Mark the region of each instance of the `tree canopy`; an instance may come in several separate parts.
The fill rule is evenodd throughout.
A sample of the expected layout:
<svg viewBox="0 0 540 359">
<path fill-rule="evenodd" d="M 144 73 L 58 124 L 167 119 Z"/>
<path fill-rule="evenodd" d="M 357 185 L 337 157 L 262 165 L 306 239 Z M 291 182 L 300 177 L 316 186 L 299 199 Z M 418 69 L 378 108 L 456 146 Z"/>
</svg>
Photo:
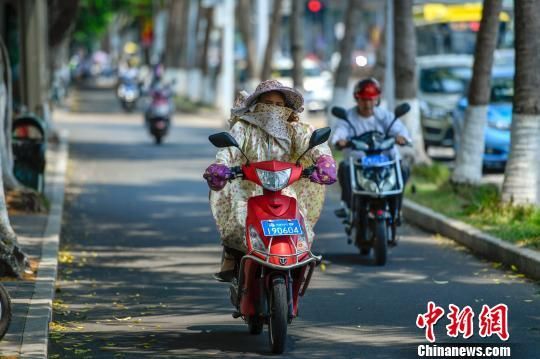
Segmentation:
<svg viewBox="0 0 540 359">
<path fill-rule="evenodd" d="M 132 20 L 151 17 L 152 11 L 152 0 L 80 0 L 80 4 L 79 15 L 77 19 L 73 36 L 74 41 L 84 46 L 89 47 L 105 33 L 109 25 L 115 18 L 116 14 L 125 14 L 128 18 Z"/>
</svg>

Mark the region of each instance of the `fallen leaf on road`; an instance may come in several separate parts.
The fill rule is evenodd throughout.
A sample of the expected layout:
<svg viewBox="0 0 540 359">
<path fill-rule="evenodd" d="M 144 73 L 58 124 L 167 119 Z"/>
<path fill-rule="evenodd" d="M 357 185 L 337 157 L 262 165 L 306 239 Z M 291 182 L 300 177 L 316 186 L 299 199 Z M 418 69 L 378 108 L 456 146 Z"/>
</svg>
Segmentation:
<svg viewBox="0 0 540 359">
<path fill-rule="evenodd" d="M 450 282 L 448 281 L 443 281 L 433 280 L 434 283 L 437 284 L 442 285 L 447 284 Z"/>
<path fill-rule="evenodd" d="M 126 321 L 131 319 L 133 317 L 129 316 L 127 317 L 122 318 L 114 317 L 114 318 L 119 321 Z"/>
</svg>

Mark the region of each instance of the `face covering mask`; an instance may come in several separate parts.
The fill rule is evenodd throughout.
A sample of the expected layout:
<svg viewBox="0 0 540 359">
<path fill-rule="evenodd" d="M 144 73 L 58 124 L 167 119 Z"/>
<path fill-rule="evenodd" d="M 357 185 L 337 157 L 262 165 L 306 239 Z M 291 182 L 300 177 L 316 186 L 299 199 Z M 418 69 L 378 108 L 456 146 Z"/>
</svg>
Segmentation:
<svg viewBox="0 0 540 359">
<path fill-rule="evenodd" d="M 293 111 L 293 110 L 287 107 L 258 103 L 254 107 L 252 112 L 248 112 L 241 117 L 243 119 L 259 127 L 271 136 L 283 147 L 288 150 L 291 144 L 287 128 L 287 122 Z"/>
</svg>

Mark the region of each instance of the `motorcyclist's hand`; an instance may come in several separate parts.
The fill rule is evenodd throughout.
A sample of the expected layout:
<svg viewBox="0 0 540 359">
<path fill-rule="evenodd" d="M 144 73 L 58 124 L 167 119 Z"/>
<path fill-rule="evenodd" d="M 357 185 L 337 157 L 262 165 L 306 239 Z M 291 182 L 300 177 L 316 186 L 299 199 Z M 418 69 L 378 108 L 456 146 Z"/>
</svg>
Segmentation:
<svg viewBox="0 0 540 359">
<path fill-rule="evenodd" d="M 337 141 L 335 147 L 339 150 L 341 150 L 348 146 L 348 141 L 346 140 L 339 140 L 341 141 Z"/>
<path fill-rule="evenodd" d="M 409 143 L 409 141 L 404 137 L 400 135 L 397 135 L 395 138 L 396 143 L 400 145 L 405 145 Z"/>
<path fill-rule="evenodd" d="M 233 174 L 230 168 L 225 165 L 221 164 L 211 164 L 206 170 L 203 175 L 203 178 L 205 178 L 210 189 L 216 191 L 222 190 L 225 185 L 227 180 L 233 177 Z"/>
<path fill-rule="evenodd" d="M 336 182 L 337 176 L 336 165 L 335 161 L 332 156 L 326 155 L 322 155 L 317 159 L 316 164 L 316 168 L 310 176 L 309 178 L 311 182 L 328 185 L 332 184 Z"/>
</svg>

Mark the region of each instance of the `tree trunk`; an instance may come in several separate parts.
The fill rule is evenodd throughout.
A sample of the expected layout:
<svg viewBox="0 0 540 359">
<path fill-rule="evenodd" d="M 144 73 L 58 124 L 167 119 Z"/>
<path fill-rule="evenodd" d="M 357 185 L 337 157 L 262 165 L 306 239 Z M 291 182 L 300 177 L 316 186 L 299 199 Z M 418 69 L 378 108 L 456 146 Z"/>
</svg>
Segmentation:
<svg viewBox="0 0 540 359">
<path fill-rule="evenodd" d="M 25 269 L 26 259 L 26 255 L 21 250 L 18 243 L 17 238 L 10 224 L 3 186 L 2 178 L 0 176 L 0 276 L 11 276 L 20 277 Z"/>
<path fill-rule="evenodd" d="M 384 89 L 385 83 L 385 79 L 386 57 L 386 31 L 382 28 L 381 32 L 379 45 L 376 50 L 376 62 L 373 68 L 371 76 L 377 79 Z"/>
<path fill-rule="evenodd" d="M 247 51 L 246 56 L 246 77 L 245 81 L 249 87 L 256 82 L 258 82 L 257 77 L 258 70 L 255 63 L 256 51 L 255 43 L 253 37 L 252 21 L 251 20 L 253 13 L 250 0 L 239 0 L 237 9 L 238 13 L 237 18 L 242 20 L 238 21 L 240 33 Z"/>
<path fill-rule="evenodd" d="M 181 1 L 170 1 L 168 11 L 169 16 L 168 21 L 166 37 L 165 62 L 166 67 L 176 68 L 185 67 L 187 62 L 186 39 L 186 31 L 187 23 L 186 19 L 188 14 L 189 5 L 189 1 L 185 0 Z"/>
<path fill-rule="evenodd" d="M 2 72 L 0 75 L 2 78 L 0 82 L 2 87 L 1 91 L 6 92 L 4 96 L 0 95 L 4 99 L 0 99 L 0 102 L 6 102 L 1 104 L 0 108 L 2 119 L 0 122 L 0 128 L 3 132 L 2 136 L 0 136 L 0 158 L 2 162 L 2 174 L 5 190 L 20 190 L 24 188 L 15 177 L 13 173 L 12 131 L 13 118 L 12 103 L 13 99 L 12 94 L 12 83 L 11 68 L 8 53 L 4 43 L 0 38 L 0 63 L 2 66 Z"/>
<path fill-rule="evenodd" d="M 417 85 L 416 70 L 416 36 L 414 27 L 412 10 L 413 0 L 394 0 L 394 64 L 396 105 L 405 102 L 409 103 L 411 107 L 411 111 L 402 117 L 402 120 L 407 127 L 412 138 L 416 163 L 430 163 L 430 159 L 425 152 L 424 147 L 418 100 L 416 96 Z"/>
<path fill-rule="evenodd" d="M 76 21 L 79 10 L 79 0 L 48 0 L 48 43 L 50 47 L 55 47 L 61 44 L 62 41 L 69 35 L 73 28 Z"/>
<path fill-rule="evenodd" d="M 190 56 L 188 65 L 189 69 L 188 74 L 188 78 L 189 88 L 188 95 L 191 102 L 196 103 L 202 102 L 200 95 L 202 84 L 202 75 L 201 64 L 197 61 L 199 57 L 199 52 L 201 47 L 200 40 L 202 13 L 202 0 L 197 0 L 197 6 L 192 5 L 190 17 L 195 17 L 195 20 L 191 19 L 191 21 L 196 21 L 192 25 L 193 33 L 190 37 L 191 45 Z"/>
<path fill-rule="evenodd" d="M 211 91 L 211 80 L 209 72 L 209 67 L 208 54 L 210 42 L 210 36 L 214 28 L 213 18 L 214 18 L 214 7 L 210 7 L 203 10 L 206 25 L 204 39 L 199 62 L 201 65 L 202 78 L 202 82 L 200 98 L 204 103 L 209 104 L 212 102 Z"/>
<path fill-rule="evenodd" d="M 344 106 L 351 101 L 346 100 L 354 96 L 348 90 L 349 79 L 351 74 L 351 58 L 354 45 L 356 30 L 355 26 L 357 18 L 358 10 L 361 5 L 361 0 L 348 0 L 347 7 L 345 14 L 345 29 L 344 36 L 339 45 L 340 60 L 336 70 L 335 77 L 332 102 L 328 107 L 327 118 L 327 123 L 331 126 L 333 126 L 335 119 L 330 113 L 331 108 L 335 106 L 345 107 Z"/>
<path fill-rule="evenodd" d="M 303 25 L 304 3 L 299 1 L 292 1 L 291 28 L 291 49 L 293 61 L 293 70 L 292 74 L 293 82 L 293 86 L 303 92 L 303 68 L 302 63 L 304 55 L 303 46 L 304 33 L 303 32 Z"/>
<path fill-rule="evenodd" d="M 491 73 L 493 61 L 493 56 L 497 41 L 499 25 L 499 14 L 502 8 L 502 0 L 484 0 L 480 28 L 477 36 L 474 60 L 473 72 L 468 95 L 468 107 L 466 111 L 462 132 L 456 135 L 460 138 L 455 167 L 452 177 L 452 182 L 475 184 L 480 183 L 482 176 L 484 145 L 484 133 L 487 120 L 487 108 L 490 96 Z"/>
<path fill-rule="evenodd" d="M 535 204 L 540 207 L 540 163 L 538 159 L 538 153 L 540 153 L 540 90 L 540 39 L 538 35 L 540 31 L 540 2 L 536 0 L 514 0 L 515 20 L 515 66 L 513 112 L 511 143 L 511 148 L 508 162 L 506 166 L 502 197 L 504 201 L 508 201 L 520 204 Z"/>
<path fill-rule="evenodd" d="M 20 250 L 18 245 L 16 236 L 10 224 L 4 191 L 3 176 L 0 176 L 0 276 L 8 275 L 11 276 L 20 276 L 24 270 L 25 256 Z M 5 132 L 6 128 L 5 123 L 9 122 L 6 116 L 10 116 L 9 111 L 5 109 L 11 107 L 10 100 L 6 87 L 10 88 L 10 83 L 6 86 L 5 82 L 11 80 L 9 75 L 4 79 L 4 74 L 9 71 L 8 67 L 9 63 L 5 61 L 0 61 L 0 139 L 5 142 L 6 134 Z M 0 146 L 4 147 L 0 159 L 3 162 L 6 150 L 5 143 L 3 143 Z M 4 173 L 4 165 L 0 162 L 0 167 Z M 0 38 L 1 47 L 4 48 L 3 42 Z M 3 60 L 3 55 L 0 59 Z"/>
<path fill-rule="evenodd" d="M 282 8 L 282 0 L 274 0 L 274 4 L 273 9 L 271 22 L 269 28 L 269 33 L 268 44 L 266 48 L 262 71 L 261 74 L 261 80 L 266 80 L 270 78 L 272 69 L 272 58 L 274 51 L 275 46 L 279 37 L 280 22 L 281 18 Z"/>
<path fill-rule="evenodd" d="M 166 38 L 165 58 L 166 76 L 176 81 L 175 88 L 176 92 L 181 96 L 185 96 L 188 85 L 187 73 L 188 57 L 187 44 L 189 11 L 191 3 L 191 0 L 175 0 L 169 2 L 168 13 L 169 14 L 167 27 Z"/>
</svg>

